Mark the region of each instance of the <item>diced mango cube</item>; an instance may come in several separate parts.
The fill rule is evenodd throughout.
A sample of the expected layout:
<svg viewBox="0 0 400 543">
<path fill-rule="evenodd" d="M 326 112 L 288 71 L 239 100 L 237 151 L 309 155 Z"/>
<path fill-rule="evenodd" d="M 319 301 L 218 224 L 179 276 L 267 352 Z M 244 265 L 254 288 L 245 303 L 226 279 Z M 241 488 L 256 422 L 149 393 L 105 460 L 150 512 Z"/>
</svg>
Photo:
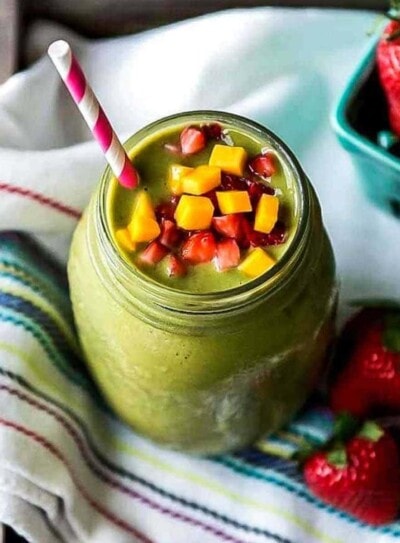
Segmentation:
<svg viewBox="0 0 400 543">
<path fill-rule="evenodd" d="M 254 230 L 264 233 L 270 233 L 278 219 L 279 201 L 277 197 L 272 195 L 262 194 L 262 195 L 257 205 L 255 217 Z"/>
<path fill-rule="evenodd" d="M 193 168 L 185 166 L 178 164 L 172 164 L 169 169 L 169 173 L 168 182 L 171 192 L 175 195 L 179 195 L 183 193 L 182 184 L 182 179 L 189 173 L 193 171 Z"/>
<path fill-rule="evenodd" d="M 244 169 L 247 159 L 247 151 L 242 147 L 238 147 L 216 144 L 213 149 L 209 161 L 209 165 L 218 167 L 225 172 L 240 176 L 243 175 Z"/>
<path fill-rule="evenodd" d="M 258 247 L 249 252 L 243 261 L 239 264 L 238 269 L 246 275 L 250 277 L 257 277 L 267 271 L 275 265 L 276 261 L 262 249 Z"/>
<path fill-rule="evenodd" d="M 209 228 L 213 217 L 214 207 L 210 199 L 206 197 L 183 195 L 180 199 L 174 216 L 178 226 L 186 230 L 201 230 Z"/>
<path fill-rule="evenodd" d="M 202 165 L 197 167 L 191 172 L 184 176 L 182 180 L 182 188 L 184 193 L 196 195 L 204 194 L 214 189 L 220 185 L 221 181 L 221 171 L 219 167 L 204 165 Z"/>
<path fill-rule="evenodd" d="M 135 213 L 131 221 L 128 226 L 128 230 L 130 235 L 133 242 L 146 242 L 151 241 L 157 237 L 160 233 L 160 227 L 156 220 L 146 216 L 140 215 Z"/>
<path fill-rule="evenodd" d="M 117 241 L 122 248 L 130 252 L 134 251 L 136 249 L 136 245 L 132 240 L 130 236 L 130 234 L 127 228 L 120 228 L 115 232 L 115 236 Z"/>
<path fill-rule="evenodd" d="M 248 212 L 252 211 L 252 207 L 249 195 L 247 191 L 228 191 L 224 192 L 216 192 L 218 203 L 220 209 L 223 214 L 231 214 L 235 213 Z"/>
<path fill-rule="evenodd" d="M 146 191 L 142 190 L 138 194 L 136 198 L 133 216 L 142 216 L 156 220 L 154 209 L 149 195 Z"/>
</svg>

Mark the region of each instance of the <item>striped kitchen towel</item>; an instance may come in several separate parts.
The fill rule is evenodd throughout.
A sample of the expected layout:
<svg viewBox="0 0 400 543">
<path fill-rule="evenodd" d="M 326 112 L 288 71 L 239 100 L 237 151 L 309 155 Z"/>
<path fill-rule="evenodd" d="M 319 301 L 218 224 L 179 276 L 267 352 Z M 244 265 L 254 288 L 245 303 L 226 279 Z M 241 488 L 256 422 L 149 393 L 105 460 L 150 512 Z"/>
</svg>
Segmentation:
<svg viewBox="0 0 400 543">
<path fill-rule="evenodd" d="M 319 502 L 307 491 L 294 463 L 287 456 L 304 439 L 324 442 L 332 427 L 327 411 L 315 407 L 276 437 L 235 455 L 199 459 L 161 449 L 133 433 L 110 414 L 82 364 L 74 330 L 65 275 L 36 245 L 14 230 L 31 234 L 66 263 L 70 236 L 104 167 L 104 160 L 48 58 L 44 58 L 0 87 L 0 358 L 0 522 L 9 523 L 33 543 L 274 543 L 347 543 L 354 540 L 364 543 L 390 543 L 400 538 L 400 523 L 372 529 Z M 148 123 L 167 114 L 196 109 L 217 109 L 245 115 L 271 128 L 290 145 L 303 164 L 318 193 L 326 225 L 335 250 L 341 282 L 340 314 L 343 318 L 348 298 L 400 297 L 399 221 L 387 217 L 361 197 L 348 154 L 338 146 L 329 125 L 329 111 L 364 48 L 374 15 L 360 12 L 320 10 L 285 10 L 263 8 L 223 12 L 138 35 L 90 42 L 43 25 L 26 38 L 30 51 L 54 38 L 68 37 L 118 134 L 123 138 Z"/>
<path fill-rule="evenodd" d="M 288 428 L 272 438 L 240 453 L 206 458 L 197 458 L 161 449 L 140 437 L 116 420 L 101 400 L 80 358 L 72 319 L 65 274 L 26 236 L 14 233 L 2 233 L 0 239 L 0 520 L 8 523 L 35 543 L 77 542 L 114 543 L 215 543 L 219 542 L 242 543 L 346 543 L 356 537 L 364 543 L 388 542 L 400 538 L 400 522 L 381 528 L 371 528 L 316 500 L 305 488 L 295 463 L 286 458 L 305 439 L 309 442 L 324 442 L 331 433 L 331 418 L 324 408 L 311 408 Z"/>
</svg>

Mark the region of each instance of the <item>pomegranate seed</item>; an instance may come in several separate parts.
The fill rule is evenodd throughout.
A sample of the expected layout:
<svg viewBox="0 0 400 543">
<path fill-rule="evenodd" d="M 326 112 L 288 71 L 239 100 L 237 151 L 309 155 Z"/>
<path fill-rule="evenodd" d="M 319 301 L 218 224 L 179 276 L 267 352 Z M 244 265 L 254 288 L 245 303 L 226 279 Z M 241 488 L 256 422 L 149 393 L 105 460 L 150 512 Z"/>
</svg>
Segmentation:
<svg viewBox="0 0 400 543">
<path fill-rule="evenodd" d="M 222 134 L 222 128 L 220 124 L 216 123 L 212 123 L 202 127 L 205 135 L 207 139 L 220 140 L 221 140 Z"/>
<path fill-rule="evenodd" d="M 275 225 L 272 231 L 268 234 L 267 233 L 268 239 L 268 243 L 265 244 L 267 245 L 278 245 L 283 243 L 286 241 L 287 233 L 284 223 L 280 221 L 278 221 Z"/>
<path fill-rule="evenodd" d="M 249 161 L 248 166 L 251 172 L 263 178 L 270 178 L 276 171 L 274 156 L 270 153 L 268 154 L 259 154 Z"/>
<path fill-rule="evenodd" d="M 247 179 L 223 172 L 222 171 L 221 178 L 221 184 L 219 188 L 223 190 L 248 190 Z"/>
<path fill-rule="evenodd" d="M 264 184 L 264 183 L 257 181 L 253 180 L 248 182 L 248 190 L 251 202 L 254 208 L 257 204 L 262 194 L 266 194 L 273 195 L 275 192 L 273 188 Z"/>
<path fill-rule="evenodd" d="M 215 211 L 218 211 L 219 209 L 218 202 L 215 189 L 208 192 L 202 195 L 202 196 L 207 197 L 211 200 L 214 207 Z"/>
<path fill-rule="evenodd" d="M 174 222 L 174 214 L 179 201 L 180 196 L 172 196 L 170 201 L 161 203 L 155 208 L 155 212 L 158 222 L 161 222 L 162 219 L 167 219 Z"/>
<path fill-rule="evenodd" d="M 166 270 L 169 277 L 181 277 L 185 276 L 187 272 L 187 268 L 183 261 L 177 256 L 173 254 L 168 255 L 168 260 Z"/>
<path fill-rule="evenodd" d="M 206 138 L 201 128 L 190 126 L 185 128 L 182 132 L 180 136 L 180 141 L 182 153 L 186 155 L 193 154 L 199 152 L 205 148 L 206 144 Z"/>
<path fill-rule="evenodd" d="M 159 242 L 166 247 L 171 249 L 179 247 L 183 239 L 183 233 L 177 226 L 175 222 L 168 219 L 161 219 L 161 233 L 158 239 Z"/>
</svg>

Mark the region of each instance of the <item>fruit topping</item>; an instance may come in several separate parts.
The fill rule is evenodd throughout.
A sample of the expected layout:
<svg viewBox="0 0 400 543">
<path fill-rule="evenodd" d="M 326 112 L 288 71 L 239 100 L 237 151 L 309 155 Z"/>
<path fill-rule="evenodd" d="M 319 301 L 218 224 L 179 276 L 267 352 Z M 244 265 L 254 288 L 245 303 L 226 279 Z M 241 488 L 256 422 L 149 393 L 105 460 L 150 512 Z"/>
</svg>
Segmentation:
<svg viewBox="0 0 400 543">
<path fill-rule="evenodd" d="M 214 189 L 220 185 L 221 181 L 221 171 L 219 167 L 203 165 L 197 167 L 183 177 L 181 182 L 182 192 L 195 195 L 201 195 Z"/>
<path fill-rule="evenodd" d="M 206 145 L 206 138 L 204 133 L 202 129 L 197 127 L 191 126 L 187 126 L 182 132 L 180 136 L 180 142 L 182 153 L 185 155 L 189 155 L 197 153 L 204 149 Z"/>
<path fill-rule="evenodd" d="M 177 226 L 175 222 L 168 219 L 163 219 L 161 223 L 161 233 L 158 239 L 161 244 L 170 249 L 174 249 L 179 247 L 183 239 L 183 233 Z"/>
<path fill-rule="evenodd" d="M 184 277 L 187 273 L 187 268 L 185 264 L 178 256 L 174 254 L 170 254 L 167 258 L 168 259 L 166 267 L 167 275 L 170 277 Z"/>
<path fill-rule="evenodd" d="M 202 196 L 195 196 L 183 195 L 180 200 L 175 212 L 175 219 L 178 226 L 186 230 L 202 230 L 210 228 L 214 210 L 214 206 L 209 198 Z"/>
<path fill-rule="evenodd" d="M 209 161 L 209 166 L 216 166 L 228 173 L 240 176 L 243 174 L 247 159 L 247 153 L 243 147 L 238 147 L 216 144 L 213 148 Z"/>
<path fill-rule="evenodd" d="M 160 228 L 156 220 L 143 216 L 134 215 L 134 216 L 131 222 L 128 226 L 129 233 L 133 242 L 147 242 L 157 238 L 160 233 Z"/>
<path fill-rule="evenodd" d="M 272 187 L 262 182 L 253 180 L 248 182 L 248 190 L 251 202 L 254 208 L 257 206 L 259 200 L 263 194 L 274 195 L 276 191 Z"/>
<path fill-rule="evenodd" d="M 155 212 L 157 220 L 160 221 L 164 219 L 174 220 L 174 216 L 176 208 L 179 202 L 180 196 L 172 196 L 169 201 L 165 201 L 161 203 L 156 207 Z"/>
<path fill-rule="evenodd" d="M 239 265 L 240 259 L 240 251 L 239 247 L 237 243 L 234 239 L 225 239 L 217 243 L 216 251 L 216 255 L 214 259 L 215 265 L 218 271 L 224 271 L 231 268 L 235 268 Z"/>
<path fill-rule="evenodd" d="M 193 168 L 188 167 L 178 164 L 172 164 L 169 169 L 169 174 L 168 181 L 169 187 L 173 195 L 179 195 L 183 193 L 182 185 L 182 181 L 184 177 L 188 174 L 193 171 Z"/>
<path fill-rule="evenodd" d="M 129 232 L 127 228 L 121 228 L 117 230 L 115 234 L 117 242 L 126 250 L 130 252 L 134 251 L 136 249 L 136 245 L 132 240 L 130 236 Z"/>
<path fill-rule="evenodd" d="M 209 231 L 206 231 L 193 234 L 186 240 L 182 246 L 181 251 L 182 258 L 190 264 L 197 264 L 209 262 L 213 259 L 216 253 L 216 242 L 213 234 Z"/>
<path fill-rule="evenodd" d="M 264 250 L 258 247 L 249 252 L 243 261 L 239 264 L 238 269 L 248 276 L 253 278 L 258 276 L 264 273 L 274 266 L 276 262 L 272 257 L 267 254 Z"/>
<path fill-rule="evenodd" d="M 240 213 L 244 212 L 248 212 L 252 211 L 251 201 L 249 195 L 247 191 L 239 191 L 231 190 L 233 191 L 219 192 L 216 193 L 218 201 L 219 208 L 222 214 L 227 214 Z"/>
<path fill-rule="evenodd" d="M 271 232 L 278 219 L 279 199 L 275 196 L 264 194 L 263 193 L 257 205 L 255 216 L 254 230 L 267 234 Z"/>
<path fill-rule="evenodd" d="M 270 183 L 266 182 L 276 171 L 276 156 L 269 150 L 249 159 L 245 148 L 234 145 L 231 135 L 217 123 L 199 126 L 188 126 L 181 131 L 179 142 L 168 142 L 163 147 L 170 152 L 179 155 L 184 164 L 170 163 L 166 175 L 171 198 L 160 202 L 154 209 L 149 193 L 142 189 L 137 195 L 131 220 L 127 227 L 115 231 L 116 240 L 124 250 L 131 252 L 137 250 L 136 243 L 146 243 L 145 247 L 139 247 L 138 262 L 155 265 L 166 257 L 164 272 L 170 277 L 184 277 L 188 272 L 188 266 L 212 261 L 219 272 L 235 268 L 250 278 L 256 277 L 270 269 L 276 262 L 263 248 L 284 243 L 287 237 L 286 225 L 278 220 L 279 208 L 279 199 Z M 203 150 L 212 146 L 208 164 L 201 163 L 202 155 L 193 159 L 187 157 Z M 212 140 L 222 143 L 207 147 Z"/>
<path fill-rule="evenodd" d="M 141 191 L 136 198 L 134 212 L 131 221 L 127 227 L 132 241 L 135 242 L 144 242 L 151 241 L 157 237 L 160 233 L 160 228 L 157 222 L 153 206 L 149 195 L 145 191 Z"/>
<path fill-rule="evenodd" d="M 134 215 L 147 217 L 155 220 L 156 218 L 154 208 L 151 199 L 149 195 L 146 191 L 140 191 L 136 197 L 134 211 Z"/>
<path fill-rule="evenodd" d="M 235 175 L 229 174 L 222 172 L 221 177 L 221 188 L 224 190 L 248 190 L 248 183 L 246 179 Z"/>
<path fill-rule="evenodd" d="M 264 154 L 260 154 L 256 156 L 249 161 L 248 166 L 251 172 L 265 179 L 267 179 L 274 175 L 276 171 L 275 158 L 272 153 L 268 153 Z"/>
<path fill-rule="evenodd" d="M 155 264 L 161 261 L 169 252 L 167 248 L 157 241 L 152 241 L 143 251 L 139 256 L 139 262 L 146 264 Z"/>
<path fill-rule="evenodd" d="M 241 234 L 241 219 L 242 217 L 238 214 L 230 214 L 212 218 L 212 226 L 215 231 L 220 234 L 226 237 L 231 238 L 238 239 Z"/>
</svg>

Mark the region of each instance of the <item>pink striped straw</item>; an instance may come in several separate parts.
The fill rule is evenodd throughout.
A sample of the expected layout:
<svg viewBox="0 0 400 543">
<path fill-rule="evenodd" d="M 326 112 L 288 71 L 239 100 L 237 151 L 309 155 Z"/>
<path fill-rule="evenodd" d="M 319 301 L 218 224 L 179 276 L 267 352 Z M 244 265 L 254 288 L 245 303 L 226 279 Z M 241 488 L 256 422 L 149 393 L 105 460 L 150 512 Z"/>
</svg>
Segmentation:
<svg viewBox="0 0 400 543">
<path fill-rule="evenodd" d="M 98 101 L 68 43 L 63 40 L 59 40 L 49 45 L 48 52 L 51 59 L 89 127 L 100 146 L 110 167 L 122 186 L 131 189 L 136 187 L 140 181 L 138 173 L 131 163 L 122 145 Z"/>
</svg>

